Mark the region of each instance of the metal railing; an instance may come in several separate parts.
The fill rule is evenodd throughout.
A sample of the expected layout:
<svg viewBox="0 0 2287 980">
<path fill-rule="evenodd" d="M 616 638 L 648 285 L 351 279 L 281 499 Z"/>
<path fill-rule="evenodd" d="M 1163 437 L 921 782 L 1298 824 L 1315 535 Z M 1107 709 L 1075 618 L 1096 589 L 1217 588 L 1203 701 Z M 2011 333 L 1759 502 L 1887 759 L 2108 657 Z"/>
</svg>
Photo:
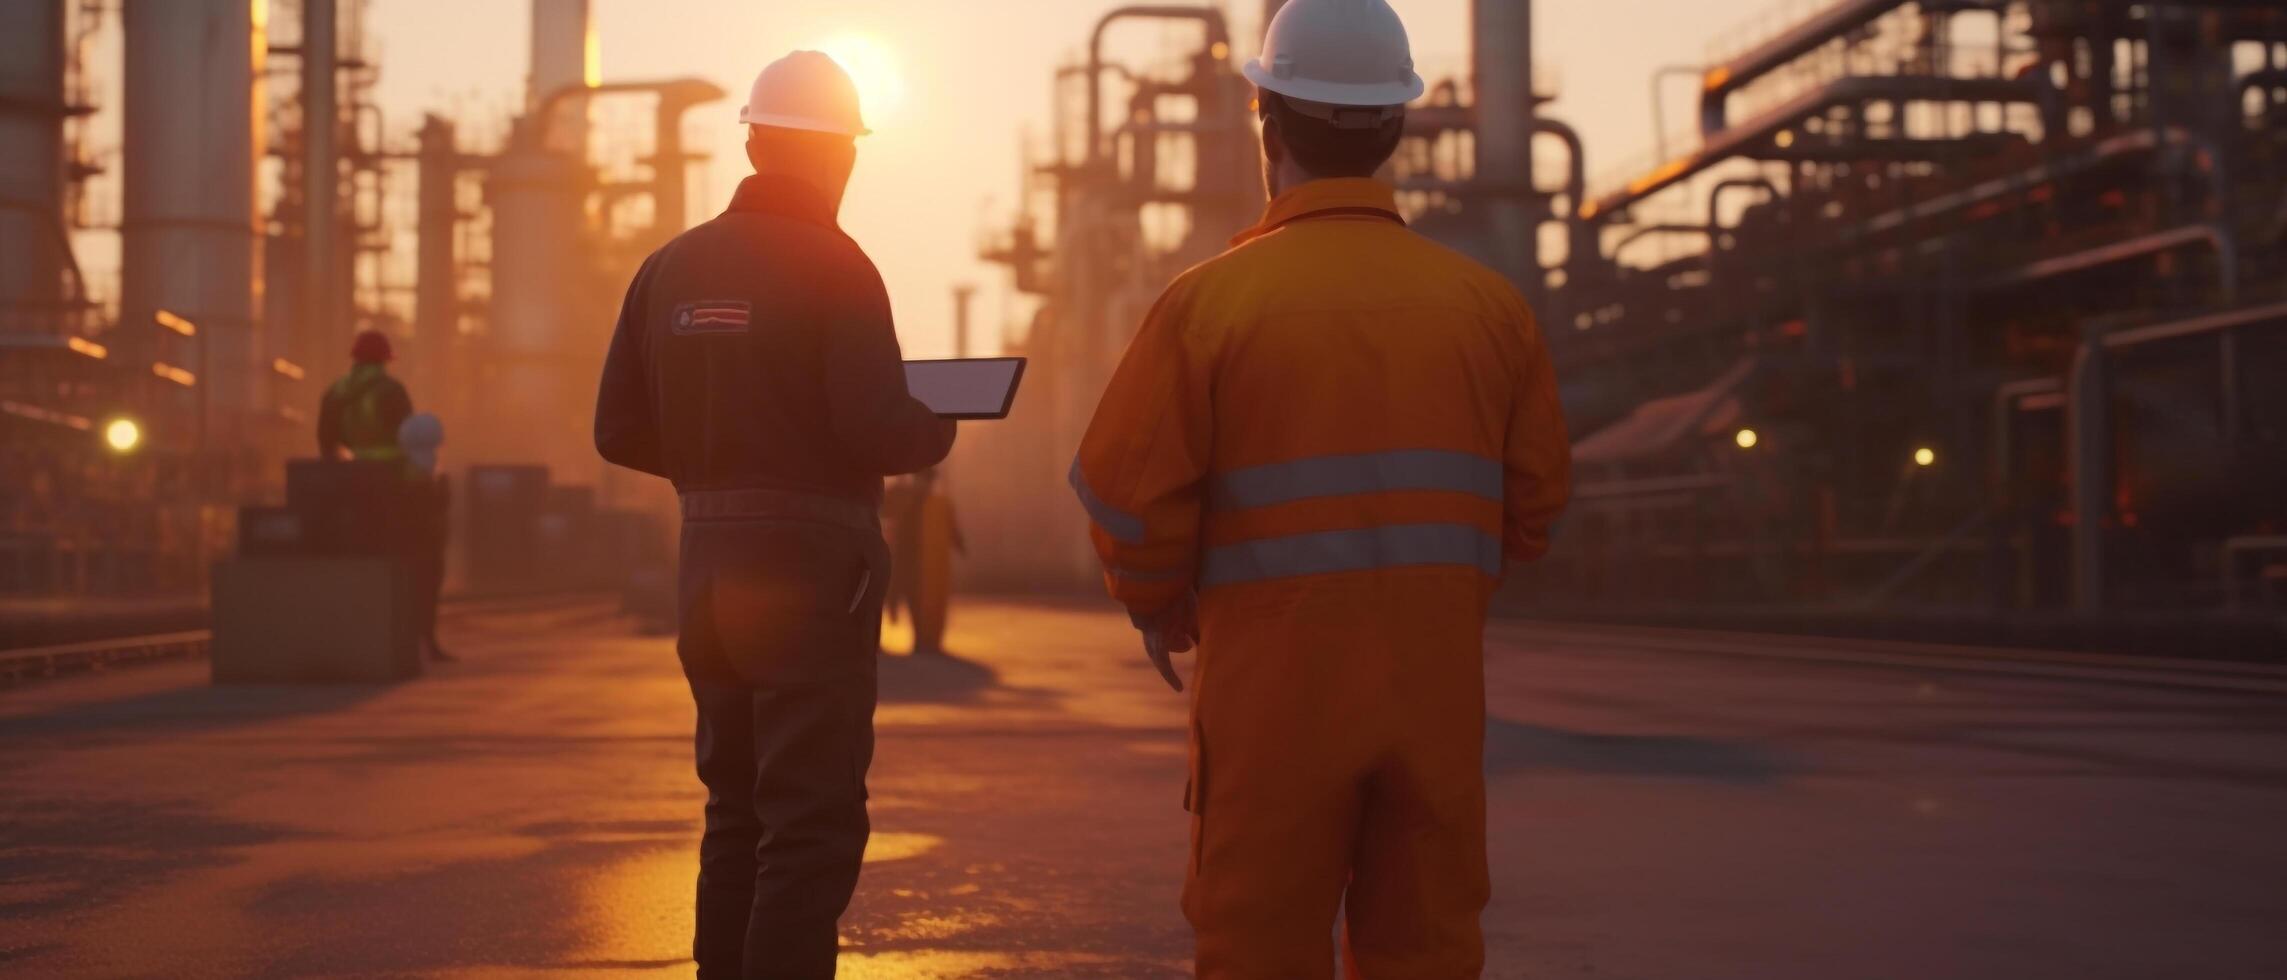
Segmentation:
<svg viewBox="0 0 2287 980">
<path fill-rule="evenodd" d="M 0 688 L 28 680 L 79 672 L 103 670 L 116 666 L 161 659 L 202 657 L 207 654 L 212 635 L 210 630 L 194 630 L 133 637 L 89 641 L 0 652 Z"/>
<path fill-rule="evenodd" d="M 171 659 L 198 659 L 209 655 L 213 633 L 209 628 L 107 638 L 16 649 L 0 649 L 0 689 L 35 680 Z M 613 595 L 587 591 L 522 594 L 447 596 L 442 613 L 454 619 L 470 615 L 575 612 L 593 607 L 617 609 Z"/>
</svg>

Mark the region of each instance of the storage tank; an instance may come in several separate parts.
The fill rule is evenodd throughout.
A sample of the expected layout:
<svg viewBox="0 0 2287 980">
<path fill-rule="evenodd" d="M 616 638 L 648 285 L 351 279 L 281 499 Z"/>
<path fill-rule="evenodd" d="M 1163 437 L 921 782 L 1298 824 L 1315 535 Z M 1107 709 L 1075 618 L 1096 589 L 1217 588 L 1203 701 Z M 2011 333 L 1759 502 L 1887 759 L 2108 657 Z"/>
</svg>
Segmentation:
<svg viewBox="0 0 2287 980">
<path fill-rule="evenodd" d="M 575 157 L 541 148 L 554 137 L 529 116 L 519 122 L 509 147 L 490 162 L 485 189 L 493 220 L 488 371 L 483 379 L 484 423 L 464 445 L 486 462 L 545 464 L 567 484 L 599 469 L 592 445 L 592 414 L 596 381 L 616 309 L 614 291 L 625 283 L 599 284 L 592 256 L 592 233 L 584 203 L 594 184 L 593 171 Z"/>
<path fill-rule="evenodd" d="M 17 0 L 0 5 L 0 332 L 57 329 L 65 300 L 63 214 L 66 43 L 63 0 Z"/>
<path fill-rule="evenodd" d="M 265 353 L 255 331 L 262 290 L 261 227 L 257 209 L 256 166 L 261 157 L 262 73 L 266 42 L 263 0 L 127 0 L 124 7 L 124 167 L 122 337 L 197 373 L 207 419 L 226 425 L 256 405 Z M 178 339 L 153 324 L 160 309 L 195 323 L 197 336 Z"/>
</svg>

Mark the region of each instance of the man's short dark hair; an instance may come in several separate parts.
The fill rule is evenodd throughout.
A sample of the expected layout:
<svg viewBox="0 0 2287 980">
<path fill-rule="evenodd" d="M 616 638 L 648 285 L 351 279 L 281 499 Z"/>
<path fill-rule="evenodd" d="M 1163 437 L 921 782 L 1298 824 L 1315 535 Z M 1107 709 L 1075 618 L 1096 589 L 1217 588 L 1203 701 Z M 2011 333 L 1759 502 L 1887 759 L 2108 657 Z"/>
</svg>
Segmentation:
<svg viewBox="0 0 2287 980">
<path fill-rule="evenodd" d="M 772 126 L 750 125 L 748 144 L 750 154 L 792 165 L 805 166 L 823 163 L 839 163 L 854 153 L 855 138 L 851 136 Z"/>
<path fill-rule="evenodd" d="M 1317 178 L 1372 177 L 1395 152 L 1404 132 L 1404 113 L 1395 113 L 1373 128 L 1340 128 L 1335 123 L 1300 112 L 1284 97 L 1266 90 L 1260 93 L 1262 116 L 1266 122 L 1275 122 L 1281 143 L 1302 170 Z"/>
</svg>

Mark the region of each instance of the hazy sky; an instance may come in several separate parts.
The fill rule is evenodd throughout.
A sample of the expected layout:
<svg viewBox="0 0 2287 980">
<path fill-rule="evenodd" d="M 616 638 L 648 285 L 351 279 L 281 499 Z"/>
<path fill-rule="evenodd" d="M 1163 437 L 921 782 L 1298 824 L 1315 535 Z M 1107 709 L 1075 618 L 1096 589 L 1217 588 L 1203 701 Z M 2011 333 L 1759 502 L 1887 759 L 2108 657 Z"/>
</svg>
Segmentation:
<svg viewBox="0 0 2287 980">
<path fill-rule="evenodd" d="M 605 81 L 694 76 L 710 79 L 734 94 L 692 114 L 687 132 L 715 154 L 693 204 L 702 214 L 720 210 L 745 168 L 736 111 L 756 70 L 788 50 L 866 37 L 893 59 L 903 87 L 896 104 L 868 106 L 875 135 L 865 139 L 843 224 L 871 252 L 888 281 L 909 352 L 928 356 L 949 350 L 950 285 L 965 280 L 981 285 L 979 326 L 997 324 L 1005 275 L 973 259 L 984 216 L 1004 214 L 1016 196 L 1019 130 L 1046 131 L 1050 71 L 1080 50 L 1095 19 L 1118 3 L 1094 0 L 595 0 Z M 1588 142 L 1591 175 L 1639 161 L 1651 144 L 1649 76 L 1657 65 L 1700 63 L 1712 37 L 1731 32 L 1770 7 L 1771 0 L 1540 0 L 1536 53 L 1563 90 L 1553 111 L 1578 127 Z M 528 6 L 518 0 L 373 0 L 371 28 L 382 66 L 380 97 L 393 129 L 408 130 L 424 111 L 456 108 L 496 115 L 521 97 L 527 65 Z M 1392 0 L 1409 25 L 1424 72 L 1461 73 L 1467 65 L 1468 0 Z M 1259 37 L 1257 0 L 1229 2 L 1243 52 Z M 1149 25 L 1125 28 L 1117 43 L 1136 54 L 1157 54 L 1162 36 Z M 1686 85 L 1678 82 L 1670 101 L 1670 129 L 1688 117 Z"/>
</svg>

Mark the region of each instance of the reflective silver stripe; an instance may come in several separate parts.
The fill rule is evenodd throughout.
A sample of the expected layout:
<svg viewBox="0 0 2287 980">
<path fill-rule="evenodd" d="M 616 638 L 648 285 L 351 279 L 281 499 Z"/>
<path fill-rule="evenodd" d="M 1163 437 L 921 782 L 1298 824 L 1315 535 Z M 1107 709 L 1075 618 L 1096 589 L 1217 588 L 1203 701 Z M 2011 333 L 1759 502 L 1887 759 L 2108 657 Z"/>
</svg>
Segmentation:
<svg viewBox="0 0 2287 980">
<path fill-rule="evenodd" d="M 1114 566 L 1106 566 L 1106 572 L 1115 577 L 1137 584 L 1152 584 L 1179 580 L 1187 576 L 1182 571 L 1164 571 L 1133 569 Z"/>
<path fill-rule="evenodd" d="M 1474 526 L 1463 524 L 1413 524 L 1313 533 L 1251 541 L 1208 550 L 1202 563 L 1202 588 L 1290 577 L 1410 566 L 1457 565 L 1473 567 L 1489 575 L 1498 576 L 1504 566 L 1500 541 Z"/>
<path fill-rule="evenodd" d="M 1144 541 L 1145 529 L 1141 518 L 1113 507 L 1097 496 L 1085 479 L 1078 460 L 1075 459 L 1069 471 L 1068 481 L 1092 520 L 1115 540 L 1124 543 L 1135 544 Z"/>
<path fill-rule="evenodd" d="M 1214 487 L 1214 506 L 1219 510 L 1254 508 L 1313 498 L 1397 491 L 1447 491 L 1469 494 L 1497 502 L 1503 500 L 1503 463 L 1469 453 L 1437 450 L 1403 450 L 1378 453 L 1315 457 L 1234 470 L 1217 476 Z"/>
</svg>

